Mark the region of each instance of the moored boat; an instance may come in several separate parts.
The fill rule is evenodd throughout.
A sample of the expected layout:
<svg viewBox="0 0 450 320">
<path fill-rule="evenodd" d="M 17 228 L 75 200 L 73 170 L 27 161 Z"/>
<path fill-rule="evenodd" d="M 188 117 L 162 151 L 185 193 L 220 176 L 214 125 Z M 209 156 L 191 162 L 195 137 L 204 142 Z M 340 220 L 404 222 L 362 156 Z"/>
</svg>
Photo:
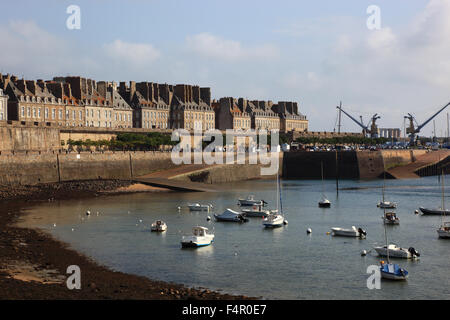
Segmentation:
<svg viewBox="0 0 450 320">
<path fill-rule="evenodd" d="M 384 224 L 393 225 L 397 225 L 400 223 L 400 219 L 397 217 L 395 212 L 386 212 L 385 211 L 384 216 L 380 217 L 383 219 Z"/>
<path fill-rule="evenodd" d="M 351 229 L 346 229 L 338 227 L 331 228 L 332 234 L 334 236 L 356 237 L 365 238 L 367 234 L 366 231 L 361 228 L 357 228 L 354 226 L 353 225 Z"/>
<path fill-rule="evenodd" d="M 253 205 L 259 206 L 263 206 L 266 202 L 263 200 L 256 200 L 254 197 L 254 195 L 250 195 L 245 199 L 238 199 L 238 205 L 243 206 L 255 206 Z"/>
<path fill-rule="evenodd" d="M 156 232 L 163 232 L 167 230 L 167 225 L 164 221 L 160 220 L 156 220 L 151 226 L 151 231 Z"/>
<path fill-rule="evenodd" d="M 193 235 L 187 236 L 183 236 L 181 242 L 183 248 L 194 247 L 200 247 L 210 245 L 214 240 L 214 234 L 210 233 L 207 227 L 197 226 L 192 229 L 192 231 Z"/>
<path fill-rule="evenodd" d="M 244 216 L 249 217 L 265 217 L 269 215 L 270 214 L 275 213 L 278 211 L 276 210 L 264 210 L 261 205 L 257 206 L 253 206 L 252 208 L 245 209 L 241 209 L 241 213 L 242 212 Z"/>
<path fill-rule="evenodd" d="M 213 207 L 212 204 L 205 204 L 196 203 L 192 204 L 188 204 L 188 207 L 190 211 L 207 211 L 209 212 L 212 208 Z"/>
<path fill-rule="evenodd" d="M 395 258 L 408 259 L 415 259 L 421 256 L 419 252 L 414 249 L 416 248 L 410 247 L 409 249 L 398 247 L 397 245 L 393 244 L 389 244 L 387 247 L 386 245 L 382 246 L 374 247 L 375 251 L 381 256 L 387 256 Z"/>
<path fill-rule="evenodd" d="M 419 208 L 423 215 L 441 215 L 450 214 L 450 210 L 442 209 L 443 208 L 430 209 L 421 207 Z"/>
<path fill-rule="evenodd" d="M 397 264 L 389 263 L 385 263 L 384 261 L 380 261 L 380 269 L 381 277 L 385 279 L 392 280 L 406 280 L 408 276 L 408 271 L 402 268 Z"/>
<path fill-rule="evenodd" d="M 450 239 L 450 222 L 444 222 L 437 231 L 439 238 L 448 239 Z"/>
<path fill-rule="evenodd" d="M 232 222 L 245 222 L 249 221 L 248 219 L 244 217 L 244 215 L 235 211 L 231 209 L 227 208 L 221 215 L 213 214 L 217 221 Z"/>
<path fill-rule="evenodd" d="M 378 207 L 382 209 L 395 209 L 397 206 L 397 204 L 393 202 L 387 201 L 382 201 L 378 203 L 377 206 Z"/>
</svg>

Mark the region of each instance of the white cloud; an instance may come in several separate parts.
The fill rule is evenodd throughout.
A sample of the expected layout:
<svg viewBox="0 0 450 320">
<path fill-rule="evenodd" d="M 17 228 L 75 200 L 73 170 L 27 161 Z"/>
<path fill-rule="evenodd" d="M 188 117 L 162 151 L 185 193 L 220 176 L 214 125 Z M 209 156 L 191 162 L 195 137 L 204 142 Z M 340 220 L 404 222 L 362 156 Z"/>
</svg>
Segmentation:
<svg viewBox="0 0 450 320">
<path fill-rule="evenodd" d="M 264 60 L 276 58 L 279 54 L 278 48 L 273 45 L 269 44 L 254 46 L 245 46 L 237 41 L 224 39 L 209 33 L 202 33 L 186 37 L 186 46 L 187 50 L 204 57 L 227 61 L 249 60 L 252 59 Z"/>
<path fill-rule="evenodd" d="M 105 52 L 113 59 L 135 66 L 140 67 L 150 64 L 157 60 L 161 56 L 160 52 L 156 49 L 150 44 L 142 43 L 133 43 L 125 42 L 121 40 L 117 39 L 111 43 L 104 45 Z"/>
</svg>

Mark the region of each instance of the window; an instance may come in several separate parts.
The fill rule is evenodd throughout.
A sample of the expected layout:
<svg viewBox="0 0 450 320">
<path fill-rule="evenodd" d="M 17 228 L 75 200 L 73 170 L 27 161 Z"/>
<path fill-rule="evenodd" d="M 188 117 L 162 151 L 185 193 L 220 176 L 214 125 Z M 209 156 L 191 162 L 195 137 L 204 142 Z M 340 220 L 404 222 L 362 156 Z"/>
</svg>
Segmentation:
<svg viewBox="0 0 450 320">
<path fill-rule="evenodd" d="M 56 117 L 56 109 L 53 108 L 52 111 L 52 119 L 55 119 Z"/>
<path fill-rule="evenodd" d="M 48 119 L 49 115 L 49 109 L 47 108 L 45 108 L 44 115 L 45 119 Z"/>
<path fill-rule="evenodd" d="M 59 110 L 58 111 L 58 118 L 61 119 L 63 118 L 63 113 L 61 109 Z"/>
<path fill-rule="evenodd" d="M 22 118 L 25 117 L 25 109 L 22 105 L 21 110 L 21 116 Z"/>
<path fill-rule="evenodd" d="M 31 117 L 31 111 L 30 107 L 27 107 L 27 117 Z"/>
<path fill-rule="evenodd" d="M 41 118 L 41 108 L 38 108 L 38 118 Z"/>
</svg>

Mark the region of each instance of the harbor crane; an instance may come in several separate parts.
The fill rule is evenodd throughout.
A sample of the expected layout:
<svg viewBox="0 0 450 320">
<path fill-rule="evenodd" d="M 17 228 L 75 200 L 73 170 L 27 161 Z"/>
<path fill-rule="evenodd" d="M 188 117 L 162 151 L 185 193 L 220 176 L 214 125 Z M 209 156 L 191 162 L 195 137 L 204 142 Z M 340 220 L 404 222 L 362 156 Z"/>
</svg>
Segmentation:
<svg viewBox="0 0 450 320">
<path fill-rule="evenodd" d="M 378 136 L 378 128 L 376 124 L 376 121 L 381 118 L 378 114 L 374 114 L 371 118 L 371 119 L 367 125 L 364 125 L 363 120 L 361 115 L 360 117 L 360 121 L 357 120 L 348 113 L 342 109 L 342 105 L 340 103 L 340 106 L 337 106 L 337 110 L 338 109 L 346 115 L 363 129 L 363 134 L 365 137 L 369 134 L 371 138 L 377 138 Z M 371 122 L 370 129 L 369 127 L 370 121 Z"/>
<path fill-rule="evenodd" d="M 420 126 L 417 122 L 414 116 L 410 113 L 406 114 L 408 115 L 403 117 L 409 120 L 410 123 L 408 128 L 406 130 L 407 134 L 409 134 L 410 140 L 410 145 L 414 145 L 415 143 L 416 136 L 424 126 L 425 126 L 439 114 L 450 105 L 450 102 L 443 107 L 423 123 Z M 414 122 L 417 126 L 416 128 L 414 124 Z"/>
</svg>

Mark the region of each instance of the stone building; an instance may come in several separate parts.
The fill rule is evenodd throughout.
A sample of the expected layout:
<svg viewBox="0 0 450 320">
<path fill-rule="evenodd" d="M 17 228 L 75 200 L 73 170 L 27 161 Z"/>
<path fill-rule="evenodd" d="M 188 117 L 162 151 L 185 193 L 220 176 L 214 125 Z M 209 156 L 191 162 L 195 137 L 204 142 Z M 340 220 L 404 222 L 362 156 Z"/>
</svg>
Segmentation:
<svg viewBox="0 0 450 320">
<path fill-rule="evenodd" d="M 249 101 L 239 97 L 238 104 L 239 108 L 245 111 L 250 114 L 251 120 L 251 128 L 256 130 L 265 129 L 267 130 L 280 129 L 280 119 L 277 113 L 275 113 L 272 109 L 273 104 L 272 101 L 257 101 L 259 100 Z"/>
<path fill-rule="evenodd" d="M 220 98 L 219 102 L 213 102 L 213 107 L 215 112 L 216 118 L 215 125 L 217 129 L 222 130 L 230 129 L 237 130 L 241 129 L 244 130 L 251 129 L 251 116 L 246 111 L 243 107 L 243 105 L 239 106 L 237 99 L 230 97 Z"/>
<path fill-rule="evenodd" d="M 8 75 L 2 79 L 5 93 L 9 96 L 8 103 L 8 118 L 11 120 L 22 121 L 43 122 L 56 124 L 60 126 L 65 124 L 65 106 L 61 98 L 57 98 L 49 91 L 45 82 L 41 80 L 36 81 L 32 80 L 17 79 L 17 77 Z"/>
<path fill-rule="evenodd" d="M 211 105 L 211 93 L 210 88 L 202 88 L 195 86 L 181 84 L 175 86 L 173 89 L 173 97 L 171 103 L 171 128 L 175 129 L 178 128 L 182 128 L 190 130 L 206 130 L 215 128 L 215 112 Z"/>
<path fill-rule="evenodd" d="M 80 77 L 63 77 L 55 78 L 52 80 L 70 84 L 72 94 L 79 102 L 84 109 L 85 126 L 92 127 L 97 127 L 112 128 L 114 119 L 113 116 L 113 109 L 111 101 L 100 95 L 96 89 L 96 82 L 93 80 Z"/>
<path fill-rule="evenodd" d="M 85 125 L 85 116 L 84 107 L 77 98 L 72 95 L 71 87 L 69 83 L 64 83 L 53 81 L 46 81 L 47 87 L 53 95 L 57 98 L 62 100 L 65 106 L 65 112 L 64 110 L 65 118 L 65 126 L 80 127 Z"/>
<path fill-rule="evenodd" d="M 8 120 L 7 105 L 8 100 L 8 96 L 7 95 L 3 93 L 3 89 L 1 87 L 0 90 L 0 121 L 3 121 Z"/>
<path fill-rule="evenodd" d="M 112 128 L 133 128 L 133 110 L 131 107 L 119 93 L 117 89 L 116 83 L 102 81 L 97 83 L 97 90 L 98 94 L 108 101 L 108 105 L 112 106 Z M 109 109 L 108 112 L 109 115 Z"/>
<path fill-rule="evenodd" d="M 165 86 L 149 82 L 143 82 L 137 83 L 131 80 L 128 87 L 125 82 L 120 82 L 119 93 L 130 105 L 133 112 L 133 127 L 149 129 L 169 129 L 170 106 L 169 98 L 165 99 L 160 94 L 160 90 L 165 91 Z"/>
<path fill-rule="evenodd" d="M 273 111 L 279 115 L 280 119 L 280 131 L 285 133 L 291 131 L 308 131 L 308 121 L 304 115 L 300 114 L 298 110 L 298 106 L 297 102 L 287 102 L 281 101 L 277 104 L 272 107 Z"/>
</svg>

